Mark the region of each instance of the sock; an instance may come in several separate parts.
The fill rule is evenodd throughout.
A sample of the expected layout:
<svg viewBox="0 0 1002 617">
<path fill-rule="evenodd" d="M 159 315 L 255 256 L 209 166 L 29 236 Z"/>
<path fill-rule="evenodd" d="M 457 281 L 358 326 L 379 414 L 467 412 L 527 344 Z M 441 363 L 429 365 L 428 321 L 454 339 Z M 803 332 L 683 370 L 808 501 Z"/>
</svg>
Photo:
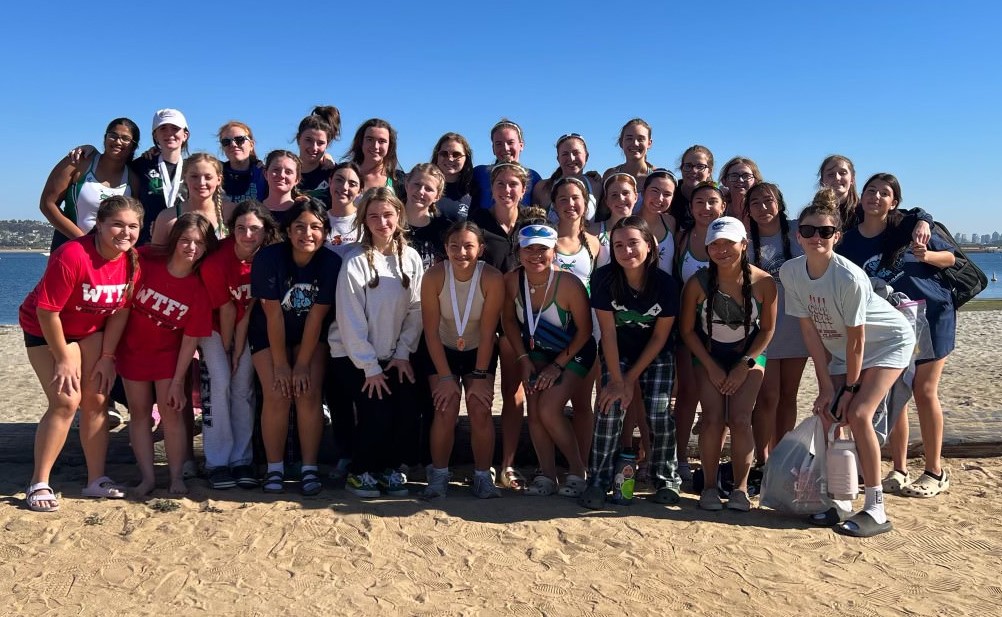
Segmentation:
<svg viewBox="0 0 1002 617">
<path fill-rule="evenodd" d="M 270 463 L 272 462 L 267 463 L 267 472 L 269 473 L 275 471 L 284 474 L 284 462 L 281 461 L 276 463 Z"/>
<path fill-rule="evenodd" d="M 908 472 L 909 471 L 896 468 L 894 468 L 894 470 L 904 476 L 908 476 Z"/>
<path fill-rule="evenodd" d="M 882 486 L 865 487 L 865 499 L 863 511 L 869 514 L 877 524 L 883 524 L 887 519 L 884 507 Z"/>
<path fill-rule="evenodd" d="M 932 478 L 937 481 L 941 481 L 943 477 L 943 475 L 942 470 L 940 474 L 935 474 L 928 470 L 924 470 L 924 474 Z"/>
<path fill-rule="evenodd" d="M 308 471 L 318 472 L 318 466 L 316 465 L 307 465 L 305 464 L 301 466 L 301 473 L 304 473 Z"/>
</svg>

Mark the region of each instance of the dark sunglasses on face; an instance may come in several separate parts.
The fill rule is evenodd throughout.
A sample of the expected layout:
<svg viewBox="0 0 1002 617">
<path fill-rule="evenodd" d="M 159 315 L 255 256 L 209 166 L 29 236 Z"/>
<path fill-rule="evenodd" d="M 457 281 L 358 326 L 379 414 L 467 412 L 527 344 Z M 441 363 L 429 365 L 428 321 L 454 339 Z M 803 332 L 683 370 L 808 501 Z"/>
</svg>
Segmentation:
<svg viewBox="0 0 1002 617">
<path fill-rule="evenodd" d="M 801 236 L 805 238 L 812 238 L 816 233 L 823 239 L 831 239 L 838 229 L 834 226 L 827 225 L 825 226 L 819 226 L 804 224 L 800 224 L 798 230 Z"/>
<path fill-rule="evenodd" d="M 250 138 L 247 136 L 238 136 L 231 138 L 222 138 L 220 141 L 221 146 L 225 148 L 230 146 L 231 144 L 235 144 L 238 146 L 243 146 Z"/>
</svg>

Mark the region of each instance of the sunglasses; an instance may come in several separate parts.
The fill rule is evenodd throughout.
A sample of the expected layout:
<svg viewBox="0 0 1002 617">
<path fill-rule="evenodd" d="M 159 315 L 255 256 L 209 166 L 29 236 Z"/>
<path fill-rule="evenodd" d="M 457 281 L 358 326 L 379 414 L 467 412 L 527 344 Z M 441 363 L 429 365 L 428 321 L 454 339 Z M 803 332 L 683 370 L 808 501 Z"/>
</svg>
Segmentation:
<svg viewBox="0 0 1002 617">
<path fill-rule="evenodd" d="M 235 144 L 239 147 L 243 146 L 251 138 L 248 136 L 238 136 L 231 138 L 224 138 L 220 139 L 221 146 L 225 148 Z"/>
<path fill-rule="evenodd" d="M 466 153 L 458 151 L 453 151 L 441 150 L 437 153 L 440 158 L 444 158 L 450 160 L 458 160 L 466 157 Z"/>
<path fill-rule="evenodd" d="M 822 226 L 818 226 L 806 224 L 800 224 L 798 230 L 801 236 L 805 238 L 812 238 L 816 233 L 823 239 L 831 239 L 838 229 L 834 226 L 828 225 Z"/>
</svg>

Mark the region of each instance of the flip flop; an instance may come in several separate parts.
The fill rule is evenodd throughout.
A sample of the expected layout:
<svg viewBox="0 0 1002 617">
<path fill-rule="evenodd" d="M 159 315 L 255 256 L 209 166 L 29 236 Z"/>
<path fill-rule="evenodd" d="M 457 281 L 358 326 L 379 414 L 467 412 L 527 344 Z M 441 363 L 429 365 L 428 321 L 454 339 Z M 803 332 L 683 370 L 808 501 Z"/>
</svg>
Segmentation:
<svg viewBox="0 0 1002 617">
<path fill-rule="evenodd" d="M 58 498 L 54 490 L 45 482 L 40 482 L 28 486 L 26 490 L 26 502 L 27 506 L 31 511 L 38 512 L 54 512 L 59 510 Z M 43 506 L 40 502 L 51 502 L 56 505 L 51 506 Z M 43 491 L 48 491 L 50 495 L 38 495 Z"/>
<path fill-rule="evenodd" d="M 843 522 L 834 527 L 834 531 L 840 534 L 852 537 L 866 538 L 890 531 L 894 528 L 889 520 L 879 525 L 866 511 L 861 511 Z"/>
<path fill-rule="evenodd" d="M 101 476 L 82 489 L 81 493 L 83 497 L 94 498 L 120 499 L 125 498 L 126 494 L 116 483 L 106 476 Z"/>
<path fill-rule="evenodd" d="M 526 487 L 526 479 L 518 470 L 512 467 L 508 467 L 503 470 L 501 478 L 501 483 L 503 487 L 518 491 L 523 491 Z"/>
</svg>

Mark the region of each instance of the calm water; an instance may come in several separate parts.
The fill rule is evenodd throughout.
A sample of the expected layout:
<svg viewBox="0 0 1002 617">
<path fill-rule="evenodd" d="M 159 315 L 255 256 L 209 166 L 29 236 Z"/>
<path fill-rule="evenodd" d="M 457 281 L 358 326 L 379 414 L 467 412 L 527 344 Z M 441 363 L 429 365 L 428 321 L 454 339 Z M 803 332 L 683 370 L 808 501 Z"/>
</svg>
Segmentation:
<svg viewBox="0 0 1002 617">
<path fill-rule="evenodd" d="M 38 253 L 26 253 L 0 253 L 0 325 L 18 324 L 18 308 L 26 295 L 35 285 L 44 271 L 48 258 Z M 977 253 L 970 256 L 991 279 L 993 272 L 1002 277 L 1002 253 Z M 1002 281 L 990 284 L 977 298 L 981 299 L 1002 299 Z"/>
</svg>

